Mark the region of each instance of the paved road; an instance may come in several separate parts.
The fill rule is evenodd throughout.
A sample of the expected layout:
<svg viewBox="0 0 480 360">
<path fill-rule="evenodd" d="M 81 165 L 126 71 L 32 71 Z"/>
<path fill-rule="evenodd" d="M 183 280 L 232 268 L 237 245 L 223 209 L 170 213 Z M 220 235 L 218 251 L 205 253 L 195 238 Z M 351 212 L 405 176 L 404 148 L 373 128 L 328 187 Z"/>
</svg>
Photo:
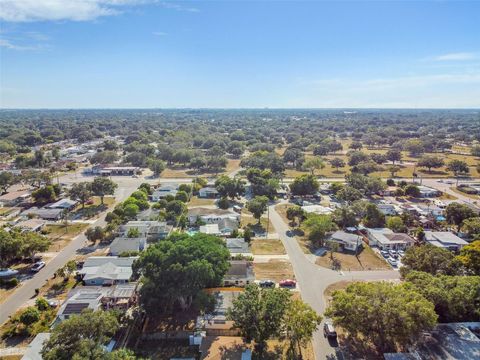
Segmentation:
<svg viewBox="0 0 480 360">
<path fill-rule="evenodd" d="M 399 272 L 394 270 L 386 271 L 365 271 L 339 272 L 318 266 L 312 262 L 302 250 L 295 238 L 287 235 L 289 227 L 275 210 L 275 204 L 270 207 L 270 219 L 285 247 L 293 267 L 294 273 L 300 288 L 303 300 L 311 306 L 316 311 L 320 314 L 323 314 L 325 307 L 325 302 L 323 294 L 328 285 L 343 280 L 390 280 L 399 279 Z M 342 359 L 339 349 L 331 346 L 327 340 L 323 337 L 321 326 L 314 336 L 313 341 L 315 356 L 317 360 L 332 359 Z"/>
</svg>

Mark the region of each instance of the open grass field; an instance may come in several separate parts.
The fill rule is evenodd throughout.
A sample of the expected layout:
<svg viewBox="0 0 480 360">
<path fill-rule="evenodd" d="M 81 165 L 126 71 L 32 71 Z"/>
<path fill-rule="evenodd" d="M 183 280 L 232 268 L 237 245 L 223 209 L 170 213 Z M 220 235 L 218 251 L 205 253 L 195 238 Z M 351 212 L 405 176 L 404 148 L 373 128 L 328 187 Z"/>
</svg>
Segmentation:
<svg viewBox="0 0 480 360">
<path fill-rule="evenodd" d="M 269 279 L 278 282 L 284 279 L 294 279 L 295 277 L 291 263 L 289 261 L 276 259 L 273 259 L 268 262 L 254 263 L 254 268 L 255 276 L 257 280 L 265 280 Z"/>
<path fill-rule="evenodd" d="M 285 248 L 280 240 L 260 239 L 256 239 L 251 241 L 251 250 L 254 255 L 281 255 L 286 254 Z"/>
<path fill-rule="evenodd" d="M 363 250 L 356 257 L 354 254 L 337 252 L 333 254 L 333 257 L 340 262 L 341 270 L 346 271 L 378 270 L 388 270 L 392 268 L 384 259 L 379 257 L 371 248 L 366 245 L 365 244 Z M 316 264 L 323 267 L 330 268 L 332 267 L 332 263 L 330 255 L 330 251 L 323 256 L 317 258 Z"/>
<path fill-rule="evenodd" d="M 179 166 L 169 167 L 164 170 L 161 174 L 161 178 L 191 178 L 199 176 L 204 177 L 214 176 L 218 174 L 210 173 L 204 173 L 198 174 L 192 169 L 187 168 Z M 225 170 L 221 173 L 228 174 L 239 169 L 240 165 L 241 159 L 228 159 L 227 164 Z"/>
</svg>

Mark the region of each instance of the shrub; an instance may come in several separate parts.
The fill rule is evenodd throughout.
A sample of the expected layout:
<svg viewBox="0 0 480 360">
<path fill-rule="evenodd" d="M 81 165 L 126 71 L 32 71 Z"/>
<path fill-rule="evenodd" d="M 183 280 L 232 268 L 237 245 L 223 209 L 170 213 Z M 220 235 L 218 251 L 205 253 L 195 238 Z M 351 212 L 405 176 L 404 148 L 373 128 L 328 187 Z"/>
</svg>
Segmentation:
<svg viewBox="0 0 480 360">
<path fill-rule="evenodd" d="M 229 200 L 225 197 L 220 199 L 217 202 L 218 207 L 221 209 L 228 209 L 229 205 Z"/>
<path fill-rule="evenodd" d="M 21 323 L 27 326 L 31 325 L 36 322 L 40 319 L 40 314 L 38 310 L 34 307 L 27 307 L 22 313 L 19 318 Z"/>
<path fill-rule="evenodd" d="M 48 301 L 45 298 L 41 297 L 36 300 L 36 306 L 38 310 L 43 311 L 47 310 L 49 307 Z"/>
</svg>

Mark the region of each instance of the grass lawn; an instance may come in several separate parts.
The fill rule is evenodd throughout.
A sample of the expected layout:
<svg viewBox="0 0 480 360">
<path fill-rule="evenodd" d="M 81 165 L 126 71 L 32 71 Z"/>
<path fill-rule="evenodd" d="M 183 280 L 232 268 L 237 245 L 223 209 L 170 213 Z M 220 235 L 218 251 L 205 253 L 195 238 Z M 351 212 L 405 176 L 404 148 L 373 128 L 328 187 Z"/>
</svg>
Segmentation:
<svg viewBox="0 0 480 360">
<path fill-rule="evenodd" d="M 332 256 L 340 262 L 341 269 L 346 271 L 379 270 L 387 270 L 392 269 L 384 259 L 379 257 L 371 248 L 366 245 L 365 244 L 363 250 L 356 257 L 354 254 L 340 253 L 337 252 Z M 317 258 L 316 264 L 327 268 L 331 268 L 332 264 L 330 257 L 330 253 L 329 252 L 322 256 Z"/>
<path fill-rule="evenodd" d="M 61 238 L 70 240 L 85 230 L 90 224 L 84 223 L 69 223 L 67 227 L 63 224 L 49 224 L 44 227 L 44 229 L 47 233 L 47 235 L 50 239 L 55 240 Z"/>
<path fill-rule="evenodd" d="M 69 277 L 68 281 L 64 281 L 63 277 L 57 277 L 49 279 L 40 289 L 40 295 L 46 298 L 65 299 L 69 291 L 80 284 L 75 279 L 73 275 Z"/>
<path fill-rule="evenodd" d="M 104 199 L 104 205 L 106 205 L 109 207 L 115 203 L 115 197 L 111 196 L 105 196 Z M 91 206 L 96 206 L 101 205 L 101 201 L 100 197 L 96 196 L 93 196 L 92 199 L 93 200 L 93 204 L 84 206 L 87 208 Z"/>
<path fill-rule="evenodd" d="M 284 279 L 294 279 L 295 277 L 292 266 L 290 262 L 285 260 L 272 259 L 268 262 L 254 263 L 254 268 L 255 276 L 257 280 L 264 280 L 268 279 L 273 280 L 277 282 Z"/>
<path fill-rule="evenodd" d="M 244 227 L 248 225 L 251 225 L 253 230 L 257 232 L 265 232 L 267 229 L 267 223 L 268 225 L 268 229 L 269 233 L 274 232 L 275 230 L 272 223 L 268 221 L 267 217 L 263 216 L 260 220 L 260 225 L 258 224 L 258 220 L 253 217 L 254 216 L 248 215 L 250 214 L 245 208 L 242 212 L 241 221 L 241 227 Z"/>
<path fill-rule="evenodd" d="M 240 167 L 240 165 L 241 159 L 228 159 L 228 160 L 226 168 L 225 173 L 230 173 L 239 169 Z"/>
<path fill-rule="evenodd" d="M 193 196 L 188 204 L 189 207 L 200 206 L 211 205 L 215 205 L 215 203 L 216 199 L 212 199 L 200 198 L 197 196 Z"/>
<path fill-rule="evenodd" d="M 264 240 L 256 239 L 251 242 L 251 247 L 253 255 L 281 255 L 286 254 L 285 248 L 280 240 Z"/>
</svg>

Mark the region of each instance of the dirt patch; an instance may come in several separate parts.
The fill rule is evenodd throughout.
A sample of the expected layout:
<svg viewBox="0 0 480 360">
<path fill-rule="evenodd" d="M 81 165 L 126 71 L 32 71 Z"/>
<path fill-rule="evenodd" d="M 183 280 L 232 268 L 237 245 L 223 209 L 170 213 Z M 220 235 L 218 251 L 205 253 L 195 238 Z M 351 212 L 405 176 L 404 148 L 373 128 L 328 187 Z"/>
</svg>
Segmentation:
<svg viewBox="0 0 480 360">
<path fill-rule="evenodd" d="M 285 279 L 295 279 L 295 277 L 291 263 L 289 261 L 276 259 L 273 259 L 268 262 L 254 263 L 254 268 L 255 276 L 257 280 L 264 280 L 269 279 L 278 282 Z"/>
<path fill-rule="evenodd" d="M 285 248 L 280 240 L 264 240 L 256 239 L 251 242 L 251 250 L 254 255 L 281 255 L 286 254 Z"/>
<path fill-rule="evenodd" d="M 356 257 L 354 254 L 346 253 L 334 253 L 333 257 L 339 262 L 342 270 L 352 271 L 373 270 L 390 270 L 391 268 L 385 260 L 381 258 L 368 246 L 364 245 L 363 250 Z M 332 260 L 329 252 L 322 256 L 317 258 L 316 264 L 328 268 L 332 268 Z"/>
<path fill-rule="evenodd" d="M 215 204 L 216 199 L 199 198 L 198 196 L 193 196 L 188 204 L 189 207 L 202 206 L 216 205 Z"/>
</svg>

